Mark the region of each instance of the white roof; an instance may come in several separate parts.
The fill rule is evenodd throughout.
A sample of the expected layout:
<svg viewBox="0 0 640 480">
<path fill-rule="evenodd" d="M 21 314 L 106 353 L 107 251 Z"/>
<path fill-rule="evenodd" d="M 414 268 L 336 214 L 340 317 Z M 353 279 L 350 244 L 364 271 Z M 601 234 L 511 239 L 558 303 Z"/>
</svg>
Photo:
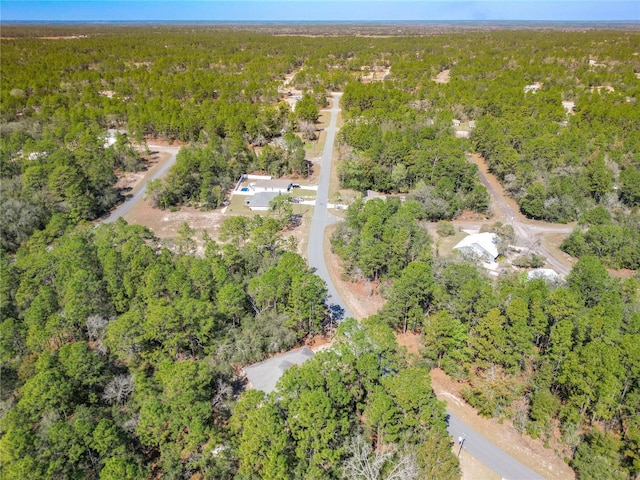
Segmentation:
<svg viewBox="0 0 640 480">
<path fill-rule="evenodd" d="M 260 180 L 256 181 L 254 186 L 258 188 L 269 188 L 288 189 L 291 185 L 293 183 L 289 180 L 283 179 L 273 179 L 271 180 Z"/>
<path fill-rule="evenodd" d="M 112 129 L 108 129 L 105 136 L 105 141 L 103 145 L 105 149 L 113 145 L 117 142 L 117 134 L 126 134 L 125 130 Z"/>
<path fill-rule="evenodd" d="M 269 393 L 274 390 L 277 382 L 287 369 L 294 365 L 300 365 L 314 356 L 314 352 L 305 346 L 273 357 L 263 361 L 243 368 L 244 372 L 252 386 L 256 389 Z"/>
<path fill-rule="evenodd" d="M 483 257 L 491 256 L 492 261 L 498 256 L 497 241 L 498 243 L 499 237 L 495 233 L 487 232 L 480 233 L 469 235 L 460 241 L 454 248 L 458 250 L 469 249 L 473 250 L 479 255 Z"/>
</svg>

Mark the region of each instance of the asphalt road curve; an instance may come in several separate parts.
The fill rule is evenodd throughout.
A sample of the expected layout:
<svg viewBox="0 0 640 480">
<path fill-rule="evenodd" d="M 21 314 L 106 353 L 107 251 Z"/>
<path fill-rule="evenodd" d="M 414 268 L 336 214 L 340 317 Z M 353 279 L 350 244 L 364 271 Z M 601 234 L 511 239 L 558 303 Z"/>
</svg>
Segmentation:
<svg viewBox="0 0 640 480">
<path fill-rule="evenodd" d="M 309 264 L 314 269 L 316 274 L 326 282 L 328 291 L 326 302 L 335 319 L 339 321 L 352 315 L 341 298 L 330 277 L 325 263 L 323 246 L 325 229 L 329 222 L 327 207 L 333 150 L 337 128 L 337 121 L 341 93 L 332 93 L 333 98 L 330 121 L 326 131 L 327 135 L 320 163 L 320 175 L 315 205 L 310 230 L 307 255 Z"/>
<path fill-rule="evenodd" d="M 544 480 L 544 478 L 521 463 L 499 448 L 447 410 L 449 416 L 448 429 L 456 444 L 456 451 L 461 456 L 470 454 L 499 475 L 505 480 Z M 464 439 L 461 446 L 459 442 L 460 438 Z"/>
</svg>

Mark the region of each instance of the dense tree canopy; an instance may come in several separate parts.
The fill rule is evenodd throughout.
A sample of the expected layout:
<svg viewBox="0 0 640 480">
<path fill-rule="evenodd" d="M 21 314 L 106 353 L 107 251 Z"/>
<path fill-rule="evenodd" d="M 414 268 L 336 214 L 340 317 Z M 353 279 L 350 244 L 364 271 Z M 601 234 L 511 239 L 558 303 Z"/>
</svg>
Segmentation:
<svg viewBox="0 0 640 480">
<path fill-rule="evenodd" d="M 637 278 L 622 280 L 608 276 L 605 267 L 639 267 L 640 141 L 638 32 L 610 30 L 568 31 L 471 30 L 440 35 L 390 36 L 282 36 L 231 29 L 189 26 L 38 26 L 30 28 L 3 25 L 0 96 L 0 457 L 3 478 L 355 478 L 364 467 L 376 478 L 456 478 L 460 472 L 445 432 L 443 405 L 433 397 L 427 368 L 436 366 L 469 383 L 463 397 L 483 414 L 509 417 L 519 430 L 548 441 L 559 437 L 580 478 L 637 476 L 640 471 L 640 316 Z M 360 191 L 370 189 L 406 197 L 354 202 L 332 237 L 332 248 L 343 260 L 348 277 L 381 284 L 387 302 L 376 317 L 340 324 L 334 348 L 285 373 L 277 394 L 239 393 L 238 367 L 299 344 L 304 337 L 324 330 L 326 287 L 278 233 L 292 213 L 286 196 L 273 203 L 270 217 L 228 218 L 220 229 L 220 244 L 206 238 L 204 255 L 194 256 L 194 232 L 185 224 L 171 252 L 146 229 L 125 224 L 89 225 L 122 200 L 114 186 L 118 173 L 143 169 L 146 138 L 185 143 L 169 176 L 149 184 L 147 195 L 160 208 L 189 204 L 208 209 L 223 205 L 227 189 L 248 169 L 276 176 L 309 174 L 302 137 L 310 139 L 329 90 L 343 90 L 338 173 L 341 186 Z M 580 259 L 564 283 L 505 277 L 495 281 L 462 260 L 434 257 L 422 222 L 452 219 L 465 210 L 487 212 L 489 199 L 468 156 L 475 149 L 528 217 L 541 220 L 579 223 L 562 248 Z M 408 365 L 393 340 L 393 330 L 422 332 L 425 346 L 419 364 Z M 284 100 L 284 75 L 296 73 L 289 84 L 303 93 L 294 110 Z M 470 138 L 457 138 L 453 127 L 459 120 Z M 384 81 L 370 82 L 370 72 L 386 71 Z M 119 130 L 112 146 L 108 129 Z"/>
<path fill-rule="evenodd" d="M 251 391 L 245 392 L 238 403 L 230 421 L 240 456 L 239 472 L 242 478 L 286 479 L 291 478 L 423 478 L 428 472 L 436 478 L 454 478 L 459 475 L 457 461 L 448 443 L 444 419 L 444 406 L 433 396 L 428 369 L 406 365 L 393 337 L 392 330 L 378 319 L 370 318 L 359 325 L 352 319 L 343 322 L 338 329 L 333 349 L 318 354 L 302 366 L 289 369 L 280 381 L 278 391 L 267 396 Z M 405 473 L 399 477 L 361 476 L 365 471 L 381 473 L 397 469 Z M 438 448 L 422 453 L 435 444 Z M 377 456 L 383 451 L 388 452 L 382 457 Z M 373 444 L 364 438 L 373 438 Z M 419 462 L 416 452 L 424 462 Z"/>
<path fill-rule="evenodd" d="M 155 471 L 169 476 L 198 471 L 216 477 L 217 460 L 200 455 L 203 445 L 224 443 L 233 366 L 261 359 L 266 354 L 289 348 L 306 335 L 322 331 L 326 290 L 323 282 L 312 274 L 301 257 L 282 248 L 287 244 L 276 235 L 268 256 L 252 241 L 221 246 L 210 241 L 204 259 L 184 253 L 173 254 L 161 246 L 148 230 L 118 221 L 95 230 L 85 227 L 43 241 L 43 236 L 35 236 L 18 252 L 14 266 L 2 269 L 3 315 L 2 327 L 3 403 L 6 413 L 2 422 L 2 467 L 6 479 L 28 476 L 70 478 L 141 478 Z M 249 232 L 260 227 L 261 219 L 248 225 Z M 280 279 L 275 291 L 270 279 Z"/>
</svg>

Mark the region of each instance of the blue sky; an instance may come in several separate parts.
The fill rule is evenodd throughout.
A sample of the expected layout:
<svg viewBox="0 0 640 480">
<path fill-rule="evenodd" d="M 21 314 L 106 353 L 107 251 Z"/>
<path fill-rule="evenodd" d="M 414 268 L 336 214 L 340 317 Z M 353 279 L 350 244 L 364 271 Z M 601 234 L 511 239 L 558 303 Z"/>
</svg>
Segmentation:
<svg viewBox="0 0 640 480">
<path fill-rule="evenodd" d="M 324 0 L 244 0 L 226 1 L 204 0 L 170 1 L 136 0 L 70 0 L 62 1 L 44 0 L 0 0 L 0 21 L 7 21 L 235 21 L 360 21 L 455 20 L 608 21 L 640 21 L 640 0 L 401 0 L 352 0 L 346 1 Z"/>
</svg>

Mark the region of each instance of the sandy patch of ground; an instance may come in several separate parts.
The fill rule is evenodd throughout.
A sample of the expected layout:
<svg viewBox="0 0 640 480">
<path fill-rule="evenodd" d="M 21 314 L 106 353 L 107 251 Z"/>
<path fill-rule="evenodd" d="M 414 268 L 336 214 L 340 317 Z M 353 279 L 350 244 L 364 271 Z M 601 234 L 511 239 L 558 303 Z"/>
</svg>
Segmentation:
<svg viewBox="0 0 640 480">
<path fill-rule="evenodd" d="M 328 336 L 318 335 L 310 338 L 305 341 L 305 345 L 311 349 L 315 353 L 329 348 L 332 344 L 332 338 Z"/>
<path fill-rule="evenodd" d="M 326 131 L 322 130 L 316 132 L 317 136 L 316 140 L 310 141 L 305 141 L 304 146 L 307 160 L 318 160 L 322 154 L 324 148 L 326 137 Z"/>
<path fill-rule="evenodd" d="M 310 228 L 313 215 L 313 207 L 293 204 L 293 213 L 297 218 L 299 223 L 294 227 L 287 230 L 283 233 L 283 237 L 294 237 L 296 240 L 298 254 L 306 258 Z"/>
<path fill-rule="evenodd" d="M 500 476 L 468 452 L 462 449 L 458 458 L 460 461 L 460 468 L 462 471 L 462 476 L 459 480 L 501 480 Z M 455 443 L 453 446 L 453 453 L 458 454 L 458 447 Z"/>
<path fill-rule="evenodd" d="M 363 83 L 369 83 L 379 81 L 384 81 L 390 73 L 390 67 L 376 66 L 372 67 L 361 67 L 363 74 L 359 80 Z"/>
<path fill-rule="evenodd" d="M 465 383 L 454 381 L 440 369 L 433 369 L 431 373 L 433 389 L 439 399 L 447 402 L 448 408 L 466 423 L 520 462 L 550 480 L 564 480 L 576 478 L 573 471 L 553 450 L 544 447 L 541 439 L 534 440 L 528 437 L 520 435 L 508 420 L 489 419 L 479 416 L 472 407 L 463 400 L 460 392 L 465 387 Z"/>
<path fill-rule="evenodd" d="M 413 363 L 421 358 L 419 350 L 421 345 L 420 342 L 420 335 L 412 332 L 408 332 L 404 333 L 396 333 L 396 340 L 399 346 L 406 348 L 406 358 L 409 363 Z"/>
<path fill-rule="evenodd" d="M 481 462 L 464 450 L 460 452 L 459 459 L 462 473 L 461 480 L 501 480 L 501 477 L 487 467 Z M 454 443 L 453 450 L 456 455 L 458 454 L 458 447 Z"/>
<path fill-rule="evenodd" d="M 195 232 L 194 238 L 201 254 L 203 246 L 202 235 L 204 231 L 214 240 L 219 240 L 219 228 L 225 219 L 235 215 L 249 216 L 258 215 L 268 216 L 269 212 L 252 212 L 245 208 L 243 210 L 237 209 L 231 212 L 230 207 L 211 211 L 206 211 L 184 206 L 175 211 L 163 210 L 152 207 L 148 201 L 144 200 L 137 203 L 123 218 L 129 223 L 146 226 L 159 238 L 167 240 L 167 245 L 172 245 L 172 239 L 176 238 L 178 229 L 186 222 Z M 313 211 L 312 207 L 293 204 L 294 213 L 300 221 L 296 226 L 281 232 L 284 238 L 292 237 L 296 239 L 298 253 L 304 256 L 306 252 L 309 232 Z"/>
<path fill-rule="evenodd" d="M 143 200 L 135 205 L 124 217 L 127 223 L 143 225 L 152 230 L 157 237 L 162 239 L 169 238 L 173 238 L 177 236 L 177 231 L 183 223 L 187 223 L 190 227 L 196 231 L 195 239 L 200 240 L 202 235 L 202 231 L 206 231 L 213 238 L 217 238 L 219 226 L 224 218 L 224 214 L 223 210 L 203 211 L 190 207 L 183 207 L 179 210 L 175 211 L 157 209 L 152 207 L 147 200 Z"/>
<path fill-rule="evenodd" d="M 342 263 L 338 256 L 331 252 L 330 243 L 330 237 L 335 229 L 335 225 L 331 225 L 325 230 L 324 254 L 328 272 L 338 292 L 339 291 L 344 302 L 356 319 L 360 320 L 376 313 L 382 307 L 384 300 L 372 283 L 361 280 L 355 283 L 342 278 Z"/>
<path fill-rule="evenodd" d="M 433 80 L 437 83 L 448 83 L 450 80 L 450 69 L 445 69 L 437 74 L 437 76 Z"/>
<path fill-rule="evenodd" d="M 151 153 L 143 157 L 145 160 L 145 169 L 137 172 L 116 172 L 117 180 L 115 188 L 122 191 L 125 196 L 127 192 L 135 191 L 144 180 L 155 172 L 165 161 L 169 159 L 170 154 L 165 152 L 154 152 L 151 147 Z"/>
</svg>

